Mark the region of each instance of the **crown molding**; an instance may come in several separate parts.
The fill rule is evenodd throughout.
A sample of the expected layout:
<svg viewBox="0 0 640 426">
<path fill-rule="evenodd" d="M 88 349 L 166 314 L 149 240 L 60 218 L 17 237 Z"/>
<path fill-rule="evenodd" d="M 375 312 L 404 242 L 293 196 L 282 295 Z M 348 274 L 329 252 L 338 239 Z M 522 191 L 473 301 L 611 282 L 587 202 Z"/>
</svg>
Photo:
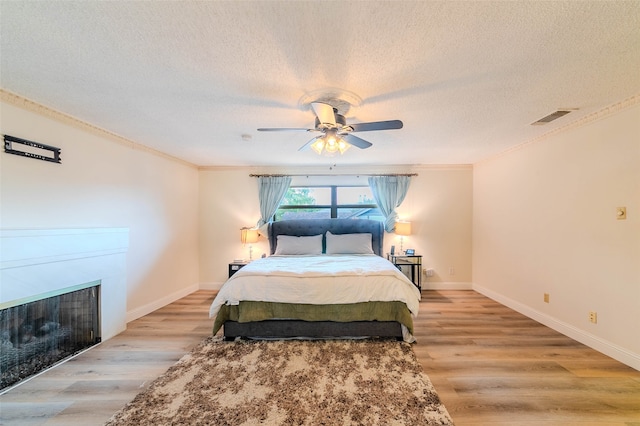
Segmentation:
<svg viewBox="0 0 640 426">
<path fill-rule="evenodd" d="M 550 131 L 530 140 L 505 150 L 499 153 L 476 162 L 475 164 L 479 164 L 484 163 L 522 149 L 529 146 L 546 140 L 557 135 L 583 126 L 607 117 L 634 106 L 640 103 L 640 93 L 619 102 L 587 115 L 566 125 Z"/>
<path fill-rule="evenodd" d="M 374 165 L 326 166 L 201 166 L 197 168 L 201 171 L 223 172 L 244 171 L 254 174 L 263 174 L 267 175 L 271 174 L 294 175 L 321 175 L 328 176 L 332 175 L 339 176 L 347 174 L 352 175 L 363 174 L 361 175 L 382 174 L 411 174 L 429 170 L 458 170 L 473 169 L 473 164 L 409 164 L 405 165 L 390 165 L 386 166 Z"/>
<path fill-rule="evenodd" d="M 91 133 L 132 149 L 148 153 L 193 168 L 198 168 L 194 164 L 141 144 L 104 129 L 48 107 L 26 98 L 0 88 L 0 100 L 6 103 L 54 120 L 77 129 Z"/>
</svg>

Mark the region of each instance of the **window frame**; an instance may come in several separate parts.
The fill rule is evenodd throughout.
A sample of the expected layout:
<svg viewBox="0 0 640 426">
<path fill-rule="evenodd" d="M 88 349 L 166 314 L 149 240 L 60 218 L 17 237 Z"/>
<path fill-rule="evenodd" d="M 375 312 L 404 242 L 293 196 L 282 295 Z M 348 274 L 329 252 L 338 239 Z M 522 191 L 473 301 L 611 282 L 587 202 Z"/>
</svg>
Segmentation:
<svg viewBox="0 0 640 426">
<path fill-rule="evenodd" d="M 338 204 L 337 196 L 338 196 L 338 188 L 368 188 L 368 185 L 328 185 L 300 185 L 290 186 L 289 189 L 302 188 L 330 188 L 330 196 L 331 204 L 296 205 L 288 205 L 280 204 L 273 216 L 273 222 L 277 221 L 276 217 L 279 210 L 310 209 L 330 209 L 330 219 L 338 218 L 338 210 L 351 208 L 354 209 L 366 209 L 368 208 L 379 209 L 378 203 L 368 204 Z"/>
</svg>

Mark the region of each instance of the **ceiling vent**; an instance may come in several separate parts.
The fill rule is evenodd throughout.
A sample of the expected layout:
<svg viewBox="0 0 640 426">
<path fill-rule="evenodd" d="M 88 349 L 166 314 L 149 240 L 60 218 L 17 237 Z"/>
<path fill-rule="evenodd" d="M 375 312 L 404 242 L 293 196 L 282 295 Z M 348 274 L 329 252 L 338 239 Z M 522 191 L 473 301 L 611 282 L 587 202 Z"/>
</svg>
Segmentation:
<svg viewBox="0 0 640 426">
<path fill-rule="evenodd" d="M 573 110 L 559 110 L 557 111 L 552 113 L 530 124 L 533 125 L 544 125 L 557 119 L 571 112 Z"/>
</svg>

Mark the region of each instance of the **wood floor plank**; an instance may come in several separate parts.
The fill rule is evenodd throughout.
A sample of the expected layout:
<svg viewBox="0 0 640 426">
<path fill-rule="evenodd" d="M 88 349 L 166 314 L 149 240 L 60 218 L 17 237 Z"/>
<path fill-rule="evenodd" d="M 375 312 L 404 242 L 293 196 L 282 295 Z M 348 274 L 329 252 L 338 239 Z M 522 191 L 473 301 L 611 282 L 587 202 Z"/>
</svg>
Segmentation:
<svg viewBox="0 0 640 426">
<path fill-rule="evenodd" d="M 430 291 L 423 291 L 420 315 L 415 321 L 415 335 L 418 341 L 413 347 L 419 361 L 430 378 L 457 426 L 540 426 L 555 425 L 596 426 L 611 425 L 640 426 L 640 372 L 622 364 L 473 291 Z M 208 308 L 216 292 L 203 290 L 194 293 L 129 324 L 126 331 L 0 396 L 0 425 L 90 426 L 100 425 L 211 332 L 212 322 L 208 317 Z"/>
<path fill-rule="evenodd" d="M 637 384 L 640 372 L 626 366 L 473 291 L 430 291 L 425 294 L 421 307 L 415 351 L 457 426 L 488 425 L 629 425 L 640 421 L 640 388 Z"/>
</svg>

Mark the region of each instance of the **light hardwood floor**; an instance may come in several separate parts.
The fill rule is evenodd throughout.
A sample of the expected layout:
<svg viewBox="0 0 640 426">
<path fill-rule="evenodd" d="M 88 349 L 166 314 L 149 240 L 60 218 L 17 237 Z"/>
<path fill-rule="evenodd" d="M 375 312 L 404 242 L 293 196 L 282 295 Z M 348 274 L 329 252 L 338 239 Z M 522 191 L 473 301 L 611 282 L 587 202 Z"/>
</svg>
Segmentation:
<svg viewBox="0 0 640 426">
<path fill-rule="evenodd" d="M 640 425 L 640 373 L 519 314 L 473 291 L 424 291 L 420 314 L 415 324 L 418 343 L 414 345 L 414 351 L 457 425 Z M 19 386 L 0 396 L 0 425 L 100 425 L 195 345 L 210 334 L 212 322 L 206 316 L 215 292 L 199 291 L 131 323 L 125 332 Z"/>
</svg>

